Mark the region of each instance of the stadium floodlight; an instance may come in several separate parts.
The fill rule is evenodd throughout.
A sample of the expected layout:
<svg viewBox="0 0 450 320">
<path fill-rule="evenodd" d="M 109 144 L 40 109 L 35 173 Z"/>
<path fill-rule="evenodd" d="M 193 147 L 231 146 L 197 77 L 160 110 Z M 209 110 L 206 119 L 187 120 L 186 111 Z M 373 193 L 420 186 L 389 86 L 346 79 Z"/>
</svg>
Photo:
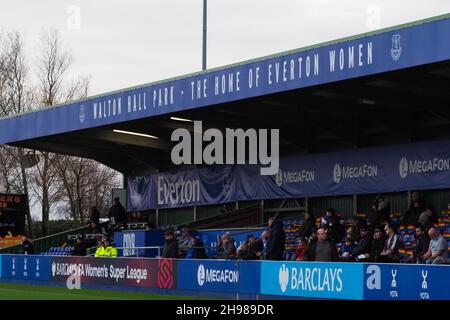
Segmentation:
<svg viewBox="0 0 450 320">
<path fill-rule="evenodd" d="M 113 132 L 125 134 L 138 136 L 150 138 L 155 139 L 159 139 L 158 137 L 146 134 L 134 132 L 121 130 L 113 129 Z"/>
<path fill-rule="evenodd" d="M 193 122 L 193 120 L 183 118 L 175 117 L 170 117 L 171 120 L 186 122 Z"/>
</svg>

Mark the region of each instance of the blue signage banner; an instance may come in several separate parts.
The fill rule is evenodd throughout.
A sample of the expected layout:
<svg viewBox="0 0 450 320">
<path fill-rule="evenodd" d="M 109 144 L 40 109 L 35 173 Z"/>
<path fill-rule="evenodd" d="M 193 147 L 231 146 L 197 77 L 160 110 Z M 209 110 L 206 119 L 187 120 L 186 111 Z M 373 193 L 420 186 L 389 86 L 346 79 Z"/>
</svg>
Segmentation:
<svg viewBox="0 0 450 320">
<path fill-rule="evenodd" d="M 418 189 L 450 188 L 450 140 L 426 142 L 394 146 L 370 148 L 333 153 L 299 156 L 281 159 L 279 172 L 272 176 L 260 175 L 259 165 L 216 166 L 171 173 L 161 173 L 146 177 L 129 177 L 128 182 L 128 210 L 133 211 L 149 209 L 178 207 L 250 200 L 342 195 L 351 194 L 363 194 L 385 192 L 394 192 Z"/>
<path fill-rule="evenodd" d="M 365 35 L 348 40 L 343 40 L 310 48 L 296 50 L 238 65 L 230 66 L 185 76 L 177 79 L 164 81 L 98 96 L 76 102 L 0 120 L 0 144 L 10 143 L 40 137 L 165 114 L 259 96 L 390 71 L 446 60 L 450 58 L 450 18 L 444 16 L 437 20 L 381 31 L 377 34 Z"/>
<path fill-rule="evenodd" d="M 450 279 L 449 274 L 450 270 L 450 266 L 440 265 L 415 265 L 393 264 L 366 264 L 364 267 L 364 299 L 369 300 L 450 300 Z"/>
<path fill-rule="evenodd" d="M 14 280 L 35 280 L 48 281 L 50 280 L 51 270 L 50 266 L 51 264 L 51 257 L 47 256 L 19 255 L 2 255 L 2 278 Z"/>
<path fill-rule="evenodd" d="M 136 249 L 134 248 L 151 247 L 164 247 L 165 240 L 164 239 L 164 230 L 126 230 L 124 231 L 114 233 L 114 243 L 117 248 L 128 248 L 126 249 L 118 249 L 119 253 L 119 256 L 128 257 L 132 256 L 135 257 L 155 257 L 162 254 L 162 249 L 158 250 L 157 248 L 149 249 Z"/>
<path fill-rule="evenodd" d="M 221 292 L 259 293 L 260 263 L 256 261 L 242 262 L 243 261 L 204 260 L 178 260 L 178 268 L 179 272 L 178 281 L 178 288 L 182 289 Z"/>
<path fill-rule="evenodd" d="M 363 300 L 363 287 L 362 283 L 364 267 L 361 263 L 338 263 L 294 262 L 282 261 L 284 262 L 262 261 L 261 267 L 261 283 L 261 294 L 302 297 L 309 298 L 344 299 L 359 300 Z"/>
</svg>

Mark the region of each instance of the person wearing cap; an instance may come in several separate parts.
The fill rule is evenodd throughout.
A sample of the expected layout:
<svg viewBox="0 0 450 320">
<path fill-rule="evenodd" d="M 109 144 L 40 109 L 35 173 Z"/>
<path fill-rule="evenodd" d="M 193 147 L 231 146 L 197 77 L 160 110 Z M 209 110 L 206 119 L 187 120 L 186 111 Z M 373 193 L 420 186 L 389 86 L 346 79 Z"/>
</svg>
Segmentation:
<svg viewBox="0 0 450 320">
<path fill-rule="evenodd" d="M 87 254 L 87 244 L 85 240 L 83 235 L 81 235 L 77 237 L 76 243 L 71 253 L 72 256 L 86 256 Z"/>
<path fill-rule="evenodd" d="M 372 238 L 369 230 L 367 226 L 363 225 L 362 224 L 359 228 L 359 230 L 360 234 L 358 242 L 352 254 L 353 259 L 358 261 L 361 260 L 366 260 L 367 258 L 370 253 L 372 242 Z"/>
<path fill-rule="evenodd" d="M 166 230 L 165 233 L 165 245 L 163 251 L 162 258 L 178 258 L 178 252 L 179 252 L 177 240 L 174 237 L 174 231 L 172 230 Z"/>
<path fill-rule="evenodd" d="M 117 258 L 118 254 L 118 250 L 114 247 L 112 246 L 111 241 L 109 238 L 105 238 L 103 241 L 101 246 L 97 249 L 95 253 L 95 257 L 106 258 Z"/>
</svg>

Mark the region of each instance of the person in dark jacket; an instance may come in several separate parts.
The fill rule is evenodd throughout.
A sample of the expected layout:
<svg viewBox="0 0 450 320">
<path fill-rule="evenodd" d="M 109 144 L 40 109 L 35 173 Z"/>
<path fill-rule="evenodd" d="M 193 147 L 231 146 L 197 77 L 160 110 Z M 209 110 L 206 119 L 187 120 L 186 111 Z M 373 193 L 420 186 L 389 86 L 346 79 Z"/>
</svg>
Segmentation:
<svg viewBox="0 0 450 320">
<path fill-rule="evenodd" d="M 162 258 L 177 258 L 178 256 L 178 243 L 176 239 L 174 237 L 174 231 L 172 230 L 166 230 L 165 233 L 165 238 L 166 242 L 163 251 Z"/>
<path fill-rule="evenodd" d="M 345 237 L 346 233 L 345 227 L 341 222 L 341 217 L 335 213 L 337 212 L 332 208 L 328 208 L 330 209 L 327 209 L 325 215 L 322 217 L 321 221 L 322 225 L 326 227 L 327 231 L 327 236 L 332 240 L 335 242 L 339 242 L 340 241 Z"/>
<path fill-rule="evenodd" d="M 96 207 L 94 205 L 90 210 L 90 223 L 96 223 L 94 224 L 99 225 L 100 213 Z"/>
<path fill-rule="evenodd" d="M 388 223 L 390 220 L 390 215 L 391 207 L 390 203 L 386 200 L 384 198 L 382 195 L 378 195 L 374 200 L 372 207 L 367 216 L 367 220 L 371 220 L 374 225 L 379 225 L 383 223 Z"/>
<path fill-rule="evenodd" d="M 423 259 L 423 255 L 426 254 L 429 248 L 430 238 L 422 225 L 416 225 L 415 228 L 415 242 L 416 244 L 415 249 L 412 255 L 407 257 L 404 262 L 411 263 L 425 263 L 425 260 Z"/>
<path fill-rule="evenodd" d="M 304 255 L 305 261 L 339 261 L 338 253 L 336 247 L 335 242 L 328 238 L 326 229 L 323 227 L 319 227 L 316 233 L 318 238 L 311 240 L 305 250 Z"/>
<path fill-rule="evenodd" d="M 268 260 L 283 260 L 283 256 L 285 248 L 285 233 L 283 223 L 274 217 L 269 219 L 269 229 L 270 233 L 269 240 L 269 246 L 270 250 L 269 251 Z"/>
<path fill-rule="evenodd" d="M 127 222 L 127 217 L 125 209 L 120 202 L 119 198 L 117 197 L 115 198 L 114 199 L 114 203 L 112 207 L 110 208 L 109 213 L 108 215 L 110 219 L 114 217 L 114 224 L 118 225 L 118 226 L 122 225 L 125 226 Z"/>
<path fill-rule="evenodd" d="M 400 224 L 407 225 L 416 225 L 418 222 L 420 215 L 425 211 L 426 207 L 426 203 L 425 201 L 418 192 L 413 192 L 408 210 L 403 214 L 400 220 Z"/>
<path fill-rule="evenodd" d="M 192 238 L 191 243 L 192 256 L 190 257 L 193 259 L 204 259 L 208 258 L 206 252 L 204 245 L 204 244 L 200 238 L 200 237 L 197 236 Z"/>
<path fill-rule="evenodd" d="M 304 222 L 302 227 L 299 231 L 299 233 L 298 237 L 301 238 L 309 238 L 312 233 L 315 226 L 315 220 L 314 216 L 311 212 L 305 211 L 304 214 Z"/>
<path fill-rule="evenodd" d="M 33 241 L 28 238 L 25 238 L 22 243 L 22 248 L 23 254 L 34 254 L 34 246 L 32 242 Z"/>
<path fill-rule="evenodd" d="M 71 253 L 72 256 L 86 256 L 87 254 L 87 244 L 83 236 L 79 236 L 76 241 L 77 241 Z"/>
<path fill-rule="evenodd" d="M 374 234 L 373 236 L 371 248 L 370 255 L 366 255 L 369 260 L 369 261 L 373 262 L 377 261 L 380 254 L 383 250 L 386 242 L 386 236 L 385 236 L 383 228 L 377 226 L 374 230 Z"/>
<path fill-rule="evenodd" d="M 399 250 L 402 243 L 402 238 L 397 232 L 397 228 L 395 224 L 391 223 L 385 226 L 385 232 L 387 236 L 385 244 L 383 251 L 379 254 L 377 262 L 394 263 L 398 263 L 400 260 Z"/>
<path fill-rule="evenodd" d="M 360 235 L 358 243 L 354 249 L 353 252 L 352 256 L 354 260 L 364 260 L 368 257 L 365 256 L 370 254 L 370 253 L 372 242 L 372 237 L 370 233 L 370 232 L 366 226 L 361 226 L 359 227 L 360 233 Z"/>
<path fill-rule="evenodd" d="M 236 248 L 234 244 L 234 242 L 229 233 L 225 233 L 222 237 L 220 242 L 219 243 L 215 257 L 215 259 L 235 259 L 236 257 Z"/>
</svg>

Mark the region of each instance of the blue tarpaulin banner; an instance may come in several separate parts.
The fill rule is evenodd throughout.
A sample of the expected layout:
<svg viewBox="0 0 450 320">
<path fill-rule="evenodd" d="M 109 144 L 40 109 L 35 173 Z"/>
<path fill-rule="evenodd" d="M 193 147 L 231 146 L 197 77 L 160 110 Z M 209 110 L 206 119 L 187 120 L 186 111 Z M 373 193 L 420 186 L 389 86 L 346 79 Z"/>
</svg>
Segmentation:
<svg viewBox="0 0 450 320">
<path fill-rule="evenodd" d="M 438 20 L 426 22 L 406 27 L 402 26 L 378 33 L 335 42 L 314 47 L 288 52 L 246 63 L 203 72 L 172 80 L 165 81 L 98 96 L 52 108 L 0 120 L 0 144 L 10 143 L 39 137 L 80 130 L 202 107 L 208 106 L 280 92 L 406 68 L 450 59 L 450 19 L 446 16 Z"/>
<path fill-rule="evenodd" d="M 133 211 L 149 209 L 204 205 L 250 200 L 343 195 L 401 191 L 419 189 L 437 189 L 450 187 L 450 140 L 418 143 L 403 145 L 371 148 L 332 153 L 300 156 L 280 159 L 280 169 L 275 176 L 262 176 L 257 165 L 216 166 L 170 173 L 161 173 L 145 177 L 128 177 L 128 210 Z"/>
</svg>

